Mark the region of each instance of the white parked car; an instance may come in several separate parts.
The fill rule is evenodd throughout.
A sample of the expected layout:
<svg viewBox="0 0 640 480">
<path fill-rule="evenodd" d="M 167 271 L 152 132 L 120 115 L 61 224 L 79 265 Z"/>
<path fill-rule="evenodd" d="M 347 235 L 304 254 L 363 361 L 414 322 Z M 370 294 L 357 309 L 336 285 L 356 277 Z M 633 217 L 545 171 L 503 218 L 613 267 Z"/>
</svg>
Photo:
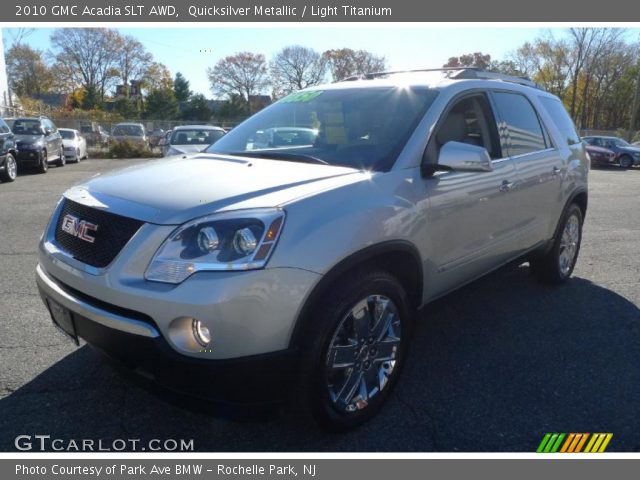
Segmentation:
<svg viewBox="0 0 640 480">
<path fill-rule="evenodd" d="M 173 129 L 171 135 L 161 140 L 160 145 L 162 148 L 163 156 L 169 156 L 200 152 L 224 136 L 226 132 L 220 127 L 205 125 L 190 125 L 186 126 L 179 126 Z"/>
<path fill-rule="evenodd" d="M 65 159 L 68 161 L 72 161 L 78 163 L 83 159 L 88 159 L 87 140 L 82 136 L 78 130 L 73 129 L 59 128 L 58 130 L 62 138 Z"/>
</svg>

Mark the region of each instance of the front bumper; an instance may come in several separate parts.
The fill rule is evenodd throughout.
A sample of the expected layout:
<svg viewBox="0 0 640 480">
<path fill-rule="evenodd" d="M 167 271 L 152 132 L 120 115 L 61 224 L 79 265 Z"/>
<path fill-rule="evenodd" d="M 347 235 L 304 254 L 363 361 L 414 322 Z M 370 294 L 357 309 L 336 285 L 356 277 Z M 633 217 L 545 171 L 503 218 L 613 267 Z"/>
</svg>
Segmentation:
<svg viewBox="0 0 640 480">
<path fill-rule="evenodd" d="M 276 403 L 283 401 L 288 394 L 295 372 L 296 352 L 290 349 L 245 357 L 221 360 L 191 357 L 178 353 L 163 337 L 150 319 L 145 321 L 128 317 L 126 310 L 113 306 L 109 308 L 97 300 L 91 300 L 50 277 L 38 265 L 36 278 L 41 297 L 46 305 L 49 298 L 73 311 L 73 318 L 78 336 L 133 373 L 166 389 L 205 399 L 234 404 L 253 404 Z"/>
<path fill-rule="evenodd" d="M 21 165 L 36 166 L 40 164 L 41 156 L 41 150 L 18 150 L 16 157 L 16 161 Z"/>
</svg>

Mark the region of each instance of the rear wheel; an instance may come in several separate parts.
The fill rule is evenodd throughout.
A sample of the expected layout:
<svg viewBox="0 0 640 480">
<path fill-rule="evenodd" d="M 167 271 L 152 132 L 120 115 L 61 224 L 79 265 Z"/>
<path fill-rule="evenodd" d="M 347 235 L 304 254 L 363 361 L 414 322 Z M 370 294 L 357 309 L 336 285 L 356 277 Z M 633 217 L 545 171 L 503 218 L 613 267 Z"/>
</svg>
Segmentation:
<svg viewBox="0 0 640 480">
<path fill-rule="evenodd" d="M 63 149 L 61 149 L 59 153 L 59 158 L 56 163 L 57 166 L 60 167 L 64 167 L 66 164 L 66 160 Z"/>
<path fill-rule="evenodd" d="M 566 281 L 571 275 L 576 264 L 580 248 L 582 235 L 583 215 L 579 207 L 575 204 L 571 204 L 567 210 L 562 220 L 557 236 L 550 250 L 544 254 L 530 260 L 531 273 L 539 280 L 543 282 L 557 284 Z"/>
<path fill-rule="evenodd" d="M 627 155 L 622 155 L 624 156 L 621 156 L 619 161 L 620 165 L 621 168 L 626 169 L 630 168 L 633 164 L 633 161 L 631 157 Z"/>
<path fill-rule="evenodd" d="M 4 170 L 0 174 L 0 179 L 4 182 L 12 182 L 16 179 L 17 175 L 17 164 L 15 159 L 11 153 L 7 153 L 5 159 L 5 166 Z"/>
<path fill-rule="evenodd" d="M 384 271 L 372 270 L 343 278 L 318 305 L 319 309 L 310 321 L 301 350 L 302 356 L 301 372 L 296 395 L 296 409 L 325 429 L 339 431 L 357 427 L 374 417 L 382 407 L 396 383 L 405 359 L 411 333 L 412 313 L 406 292 L 396 278 Z"/>
<path fill-rule="evenodd" d="M 43 150 L 40 155 L 40 163 L 37 170 L 40 173 L 47 173 L 48 169 L 48 158 L 47 151 Z"/>
</svg>

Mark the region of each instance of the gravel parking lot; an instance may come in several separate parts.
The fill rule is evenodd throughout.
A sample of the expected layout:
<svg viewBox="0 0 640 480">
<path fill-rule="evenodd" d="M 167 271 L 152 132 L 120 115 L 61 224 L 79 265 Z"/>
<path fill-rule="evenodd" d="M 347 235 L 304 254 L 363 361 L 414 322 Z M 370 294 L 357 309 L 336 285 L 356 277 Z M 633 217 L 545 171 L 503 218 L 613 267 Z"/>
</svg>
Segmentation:
<svg viewBox="0 0 640 480">
<path fill-rule="evenodd" d="M 640 170 L 593 170 L 590 181 L 590 202 L 581 254 L 572 281 L 559 288 L 542 287 L 530 278 L 527 266 L 503 269 L 425 308 L 415 336 L 407 367 L 391 401 L 375 421 L 354 432 L 340 435 L 326 434 L 306 428 L 287 416 L 265 419 L 228 420 L 223 413 L 215 416 L 175 405 L 177 400 L 153 395 L 119 376 L 86 345 L 77 348 L 54 328 L 35 288 L 36 244 L 59 195 L 69 186 L 91 175 L 138 161 L 97 159 L 53 169 L 46 175 L 22 175 L 13 184 L 0 184 L 0 451 L 14 451 L 15 436 L 44 434 L 63 439 L 101 439 L 106 444 L 115 439 L 192 439 L 198 451 L 534 451 L 545 432 L 613 432 L 608 451 L 640 451 L 640 257 L 637 253 L 640 236 Z"/>
</svg>

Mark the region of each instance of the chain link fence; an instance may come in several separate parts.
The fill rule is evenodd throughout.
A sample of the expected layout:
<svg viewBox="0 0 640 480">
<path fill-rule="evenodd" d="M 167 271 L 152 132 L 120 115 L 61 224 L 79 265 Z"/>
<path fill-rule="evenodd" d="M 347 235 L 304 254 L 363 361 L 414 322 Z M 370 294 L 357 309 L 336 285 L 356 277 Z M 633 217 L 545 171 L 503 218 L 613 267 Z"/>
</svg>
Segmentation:
<svg viewBox="0 0 640 480">
<path fill-rule="evenodd" d="M 210 125 L 222 127 L 226 130 L 230 130 L 246 119 L 246 117 L 226 118 L 219 118 L 213 117 L 207 121 L 186 119 L 176 120 L 148 119 L 135 118 L 127 119 L 112 119 L 96 118 L 96 116 L 78 115 L 74 112 L 38 111 L 31 111 L 21 107 L 13 106 L 0 107 L 0 114 L 12 127 L 12 120 L 21 117 L 32 117 L 45 116 L 53 121 L 58 128 L 65 128 L 78 130 L 86 139 L 92 157 L 110 156 L 111 137 L 114 127 L 120 123 L 133 123 L 142 125 L 147 139 L 147 144 L 151 154 L 160 155 L 161 151 L 159 144 L 160 140 L 171 130 L 177 126 L 186 125 Z M 108 113 L 104 112 L 104 117 L 112 116 Z"/>
</svg>

